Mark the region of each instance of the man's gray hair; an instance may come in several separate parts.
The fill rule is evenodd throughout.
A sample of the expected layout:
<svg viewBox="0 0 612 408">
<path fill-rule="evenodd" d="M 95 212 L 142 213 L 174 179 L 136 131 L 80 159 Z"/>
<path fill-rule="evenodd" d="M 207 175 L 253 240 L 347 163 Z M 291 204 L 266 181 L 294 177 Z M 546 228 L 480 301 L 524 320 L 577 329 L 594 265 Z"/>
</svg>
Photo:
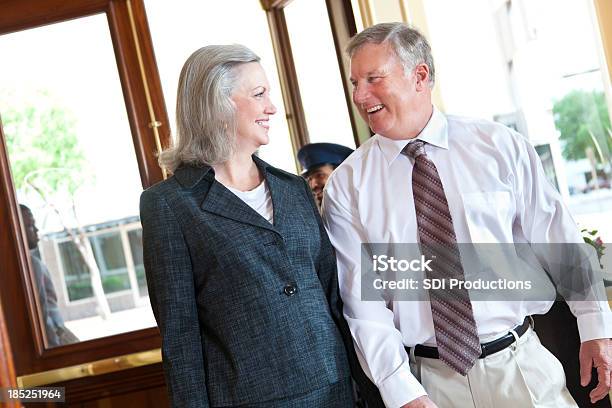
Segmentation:
<svg viewBox="0 0 612 408">
<path fill-rule="evenodd" d="M 229 159 L 235 148 L 236 130 L 235 109 L 230 97 L 237 82 L 237 66 L 252 62 L 259 62 L 260 58 L 248 48 L 242 45 L 210 45 L 196 50 L 186 61 L 180 73 L 177 95 L 176 110 L 177 131 L 174 145 L 159 154 L 159 165 L 172 173 L 181 165 L 186 164 L 195 166 L 214 165 L 222 163 Z"/>
<path fill-rule="evenodd" d="M 393 23 L 382 23 L 369 27 L 353 37 L 349 42 L 346 48 L 347 53 L 352 57 L 360 48 L 366 44 L 378 44 L 389 43 L 404 67 L 405 73 L 409 73 L 419 64 L 426 64 L 429 69 L 429 86 L 433 87 L 435 80 L 435 71 L 433 59 L 430 46 L 426 39 L 420 32 L 404 23 L 397 22 Z"/>
</svg>

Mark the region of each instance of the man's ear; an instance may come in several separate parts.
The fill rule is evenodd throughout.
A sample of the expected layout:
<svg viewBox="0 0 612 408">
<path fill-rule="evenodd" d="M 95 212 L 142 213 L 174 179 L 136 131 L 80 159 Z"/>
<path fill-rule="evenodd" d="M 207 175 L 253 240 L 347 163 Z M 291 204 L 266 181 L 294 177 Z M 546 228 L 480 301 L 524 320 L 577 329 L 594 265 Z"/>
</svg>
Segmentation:
<svg viewBox="0 0 612 408">
<path fill-rule="evenodd" d="M 419 64 L 415 67 L 416 85 L 416 91 L 422 91 L 427 88 L 429 88 L 429 81 L 430 75 L 429 68 L 426 64 L 422 63 L 423 64 Z"/>
</svg>

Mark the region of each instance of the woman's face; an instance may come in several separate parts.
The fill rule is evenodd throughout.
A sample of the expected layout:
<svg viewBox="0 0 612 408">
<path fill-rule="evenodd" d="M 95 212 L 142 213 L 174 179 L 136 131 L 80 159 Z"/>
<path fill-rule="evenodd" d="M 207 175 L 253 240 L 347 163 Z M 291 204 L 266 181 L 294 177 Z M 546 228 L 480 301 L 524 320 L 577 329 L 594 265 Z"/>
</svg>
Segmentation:
<svg viewBox="0 0 612 408">
<path fill-rule="evenodd" d="M 276 113 L 276 109 L 270 99 L 269 89 L 270 87 L 264 71 L 258 62 L 243 64 L 236 68 L 238 72 L 238 81 L 232 93 L 231 98 L 236 108 L 237 147 L 239 151 L 243 151 L 247 150 L 253 152 L 263 145 L 267 144 L 269 140 L 268 136 L 270 116 Z"/>
</svg>

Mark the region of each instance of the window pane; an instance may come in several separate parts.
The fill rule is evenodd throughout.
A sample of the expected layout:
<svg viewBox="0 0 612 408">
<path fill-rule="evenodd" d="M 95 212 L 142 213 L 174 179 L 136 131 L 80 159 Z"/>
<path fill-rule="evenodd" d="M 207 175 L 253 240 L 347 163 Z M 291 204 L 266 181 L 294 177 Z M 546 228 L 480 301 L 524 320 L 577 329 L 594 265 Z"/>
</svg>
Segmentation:
<svg viewBox="0 0 612 408">
<path fill-rule="evenodd" d="M 260 149 L 260 156 L 271 164 L 296 174 L 296 169 L 280 87 L 266 16 L 258 1 L 246 1 L 234 2 L 207 2 L 192 0 L 182 2 L 180 8 L 170 1 L 147 2 L 146 8 L 167 108 L 171 124 L 172 134 L 175 134 L 175 115 L 176 95 L 179 75 L 183 64 L 191 53 L 205 45 L 239 43 L 248 47 L 261 57 L 261 63 L 271 84 L 272 100 L 279 111 L 271 118 L 270 143 Z M 231 22 L 231 29 L 228 29 L 228 22 Z"/>
<path fill-rule="evenodd" d="M 149 327 L 155 324 L 148 302 L 138 303 L 138 288 L 130 283 L 130 270 L 119 230 L 123 224 L 138 222 L 139 198 L 142 187 L 106 15 L 96 15 L 62 23 L 0 36 L 0 53 L 3 57 L 0 79 L 0 113 L 7 144 L 13 179 L 19 202 L 28 206 L 30 215 L 26 228 L 40 301 L 41 321 L 45 326 L 48 347 Z"/>
<path fill-rule="evenodd" d="M 93 297 L 93 290 L 91 284 L 89 271 L 73 241 L 67 241 L 59 244 L 62 265 L 64 272 L 64 278 L 68 294 L 69 301 L 73 301 Z"/>
<path fill-rule="evenodd" d="M 310 142 L 326 142 L 335 143 L 355 148 L 355 144 L 336 54 L 326 5 L 324 0 L 294 0 L 285 9 L 285 13 L 300 90 L 308 128 Z"/>
<path fill-rule="evenodd" d="M 129 231 L 128 234 L 130 246 L 131 251 L 137 280 L 140 294 L 141 296 L 148 295 L 148 290 L 146 282 L 145 272 L 144 268 L 142 240 L 142 229 L 140 228 L 138 229 Z"/>
<path fill-rule="evenodd" d="M 120 233 L 116 232 L 115 233 L 98 235 L 94 237 L 90 238 L 94 251 L 94 255 L 99 266 L 102 279 L 103 290 L 107 294 L 130 289 L 130 285 L 125 256 L 122 246 Z"/>
<path fill-rule="evenodd" d="M 463 2 L 423 1 L 438 75 L 438 81 L 446 110 L 450 113 L 494 119 L 514 128 L 527 137 L 536 148 L 548 178 L 560 192 L 580 228 L 597 232 L 589 238 L 612 242 L 612 200 L 612 144 L 610 118 L 612 92 L 592 0 L 522 0 L 504 1 L 474 0 Z M 612 256 L 608 250 L 602 259 L 602 265 L 611 265 Z"/>
</svg>

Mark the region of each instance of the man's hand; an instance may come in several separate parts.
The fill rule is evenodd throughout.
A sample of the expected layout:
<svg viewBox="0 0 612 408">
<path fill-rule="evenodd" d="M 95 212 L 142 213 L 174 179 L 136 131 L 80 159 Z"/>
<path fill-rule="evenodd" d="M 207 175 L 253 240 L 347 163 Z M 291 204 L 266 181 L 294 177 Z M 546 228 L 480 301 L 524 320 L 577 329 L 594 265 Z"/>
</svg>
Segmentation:
<svg viewBox="0 0 612 408">
<path fill-rule="evenodd" d="M 401 408 L 438 408 L 436 404 L 435 404 L 430 400 L 428 396 L 425 395 L 418 398 L 402 406 Z"/>
<path fill-rule="evenodd" d="M 590 383 L 591 379 L 592 368 L 596 368 L 598 377 L 598 384 L 596 388 L 591 391 L 589 395 L 592 403 L 600 400 L 606 396 L 610 391 L 612 382 L 612 344 L 610 339 L 597 339 L 584 342 L 581 344 L 579 356 L 581 384 L 584 387 Z"/>
</svg>

